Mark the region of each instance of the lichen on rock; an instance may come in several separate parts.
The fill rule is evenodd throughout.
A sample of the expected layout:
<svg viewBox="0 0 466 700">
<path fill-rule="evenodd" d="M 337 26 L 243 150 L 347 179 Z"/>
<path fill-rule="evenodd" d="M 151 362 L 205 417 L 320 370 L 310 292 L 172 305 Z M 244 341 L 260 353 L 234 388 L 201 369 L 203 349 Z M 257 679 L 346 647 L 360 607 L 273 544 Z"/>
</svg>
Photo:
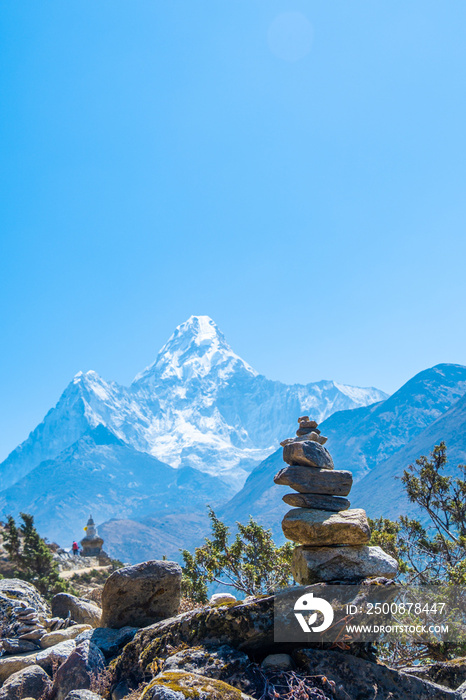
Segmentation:
<svg viewBox="0 0 466 700">
<path fill-rule="evenodd" d="M 156 700 L 157 696 L 156 690 L 159 686 L 163 686 L 177 693 L 180 693 L 180 697 L 186 698 L 192 700 L 247 700 L 251 696 L 244 695 L 241 691 L 222 681 L 216 680 L 199 674 L 180 671 L 165 671 L 155 678 L 146 688 L 141 696 L 141 700 Z"/>
</svg>

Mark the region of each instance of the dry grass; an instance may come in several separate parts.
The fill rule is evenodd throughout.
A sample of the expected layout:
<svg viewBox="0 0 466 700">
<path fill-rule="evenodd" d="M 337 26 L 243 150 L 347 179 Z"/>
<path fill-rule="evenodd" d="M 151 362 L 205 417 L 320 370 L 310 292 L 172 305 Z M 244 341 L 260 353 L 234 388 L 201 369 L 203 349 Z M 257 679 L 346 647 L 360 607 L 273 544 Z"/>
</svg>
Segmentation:
<svg viewBox="0 0 466 700">
<path fill-rule="evenodd" d="M 137 688 L 133 690 L 127 695 L 126 695 L 124 700 L 139 700 L 143 692 L 147 686 L 149 682 L 142 682 Z"/>
<path fill-rule="evenodd" d="M 111 696 L 111 689 L 114 684 L 114 671 L 112 667 L 107 667 L 93 677 L 90 686 L 91 691 L 102 697 L 110 700 Z"/>
<path fill-rule="evenodd" d="M 332 700 L 334 693 L 335 683 L 324 676 L 313 676 L 302 674 L 292 671 L 274 672 L 273 670 L 267 671 L 260 671 L 264 687 L 260 700 Z"/>
</svg>

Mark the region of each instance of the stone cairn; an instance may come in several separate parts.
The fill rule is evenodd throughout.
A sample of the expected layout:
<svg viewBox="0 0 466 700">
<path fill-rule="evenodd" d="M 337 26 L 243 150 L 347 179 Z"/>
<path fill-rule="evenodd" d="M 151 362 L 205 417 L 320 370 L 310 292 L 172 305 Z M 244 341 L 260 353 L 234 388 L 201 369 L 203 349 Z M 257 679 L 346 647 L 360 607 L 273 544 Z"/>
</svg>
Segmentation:
<svg viewBox="0 0 466 700">
<path fill-rule="evenodd" d="M 282 528 L 286 538 L 298 543 L 293 553 L 292 570 L 295 580 L 302 585 L 334 581 L 351 583 L 372 577 L 394 578 L 398 568 L 397 561 L 377 546 L 368 546 L 371 534 L 366 514 L 363 509 L 349 509 L 350 503 L 347 498 L 352 486 L 352 475 L 350 471 L 334 469 L 332 457 L 324 445 L 327 441 L 318 428 L 318 424 L 307 416 L 298 418 L 299 427 L 294 438 L 283 440 L 283 460 L 288 466 L 280 470 L 274 479 L 276 484 L 289 486 L 296 492 L 284 495 L 282 500 L 293 508 L 285 516 L 282 522 Z"/>
</svg>

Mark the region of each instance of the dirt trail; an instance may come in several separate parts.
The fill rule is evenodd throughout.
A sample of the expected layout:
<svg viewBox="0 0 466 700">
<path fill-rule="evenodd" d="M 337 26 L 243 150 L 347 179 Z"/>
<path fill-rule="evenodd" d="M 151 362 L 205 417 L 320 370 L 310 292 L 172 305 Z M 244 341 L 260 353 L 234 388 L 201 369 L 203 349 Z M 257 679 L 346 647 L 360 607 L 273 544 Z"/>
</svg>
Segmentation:
<svg viewBox="0 0 466 700">
<path fill-rule="evenodd" d="M 88 573 L 95 570 L 98 571 L 108 571 L 109 566 L 91 566 L 93 567 L 88 567 L 80 569 L 73 569 L 60 572 L 60 577 L 64 579 L 69 579 L 75 574 L 81 574 Z"/>
</svg>

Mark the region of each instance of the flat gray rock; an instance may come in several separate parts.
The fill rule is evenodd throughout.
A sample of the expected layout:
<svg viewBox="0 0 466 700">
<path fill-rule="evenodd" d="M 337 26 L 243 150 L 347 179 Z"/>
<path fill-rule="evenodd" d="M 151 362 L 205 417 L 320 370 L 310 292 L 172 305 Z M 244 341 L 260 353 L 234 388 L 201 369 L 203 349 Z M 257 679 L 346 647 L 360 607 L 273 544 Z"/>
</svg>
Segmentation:
<svg viewBox="0 0 466 700">
<path fill-rule="evenodd" d="M 320 582 L 341 581 L 359 581 L 367 578 L 376 577 L 394 578 L 398 570 L 398 564 L 396 560 L 377 546 L 308 547 L 304 546 L 299 546 L 294 549 L 292 563 L 292 571 L 294 579 L 301 585 L 309 585 Z"/>
<path fill-rule="evenodd" d="M 315 441 L 309 440 L 302 440 L 304 441 L 293 442 L 286 444 L 283 449 L 283 460 L 291 466 L 305 466 L 333 470 L 334 466 L 333 460 L 327 449 Z"/>
<path fill-rule="evenodd" d="M 289 505 L 294 507 L 307 508 L 322 510 L 333 512 L 337 512 L 348 509 L 350 506 L 350 502 L 348 499 L 335 496 L 312 494 L 291 493 L 293 494 L 287 494 L 282 497 L 282 500 Z"/>
<path fill-rule="evenodd" d="M 288 512 L 284 517 L 282 523 L 282 529 L 286 538 L 298 543 L 315 547 L 338 545 L 356 545 L 367 544 L 370 539 L 370 530 L 365 511 L 361 509 L 351 509 L 334 513 L 326 511 L 296 508 Z"/>
<path fill-rule="evenodd" d="M 287 466 L 279 471 L 273 480 L 276 484 L 288 486 L 297 491 L 303 493 L 321 494 L 326 495 L 344 496 L 348 495 L 351 489 L 353 478 L 351 472 L 343 470 L 334 470 L 311 468 L 300 466 Z"/>
</svg>

